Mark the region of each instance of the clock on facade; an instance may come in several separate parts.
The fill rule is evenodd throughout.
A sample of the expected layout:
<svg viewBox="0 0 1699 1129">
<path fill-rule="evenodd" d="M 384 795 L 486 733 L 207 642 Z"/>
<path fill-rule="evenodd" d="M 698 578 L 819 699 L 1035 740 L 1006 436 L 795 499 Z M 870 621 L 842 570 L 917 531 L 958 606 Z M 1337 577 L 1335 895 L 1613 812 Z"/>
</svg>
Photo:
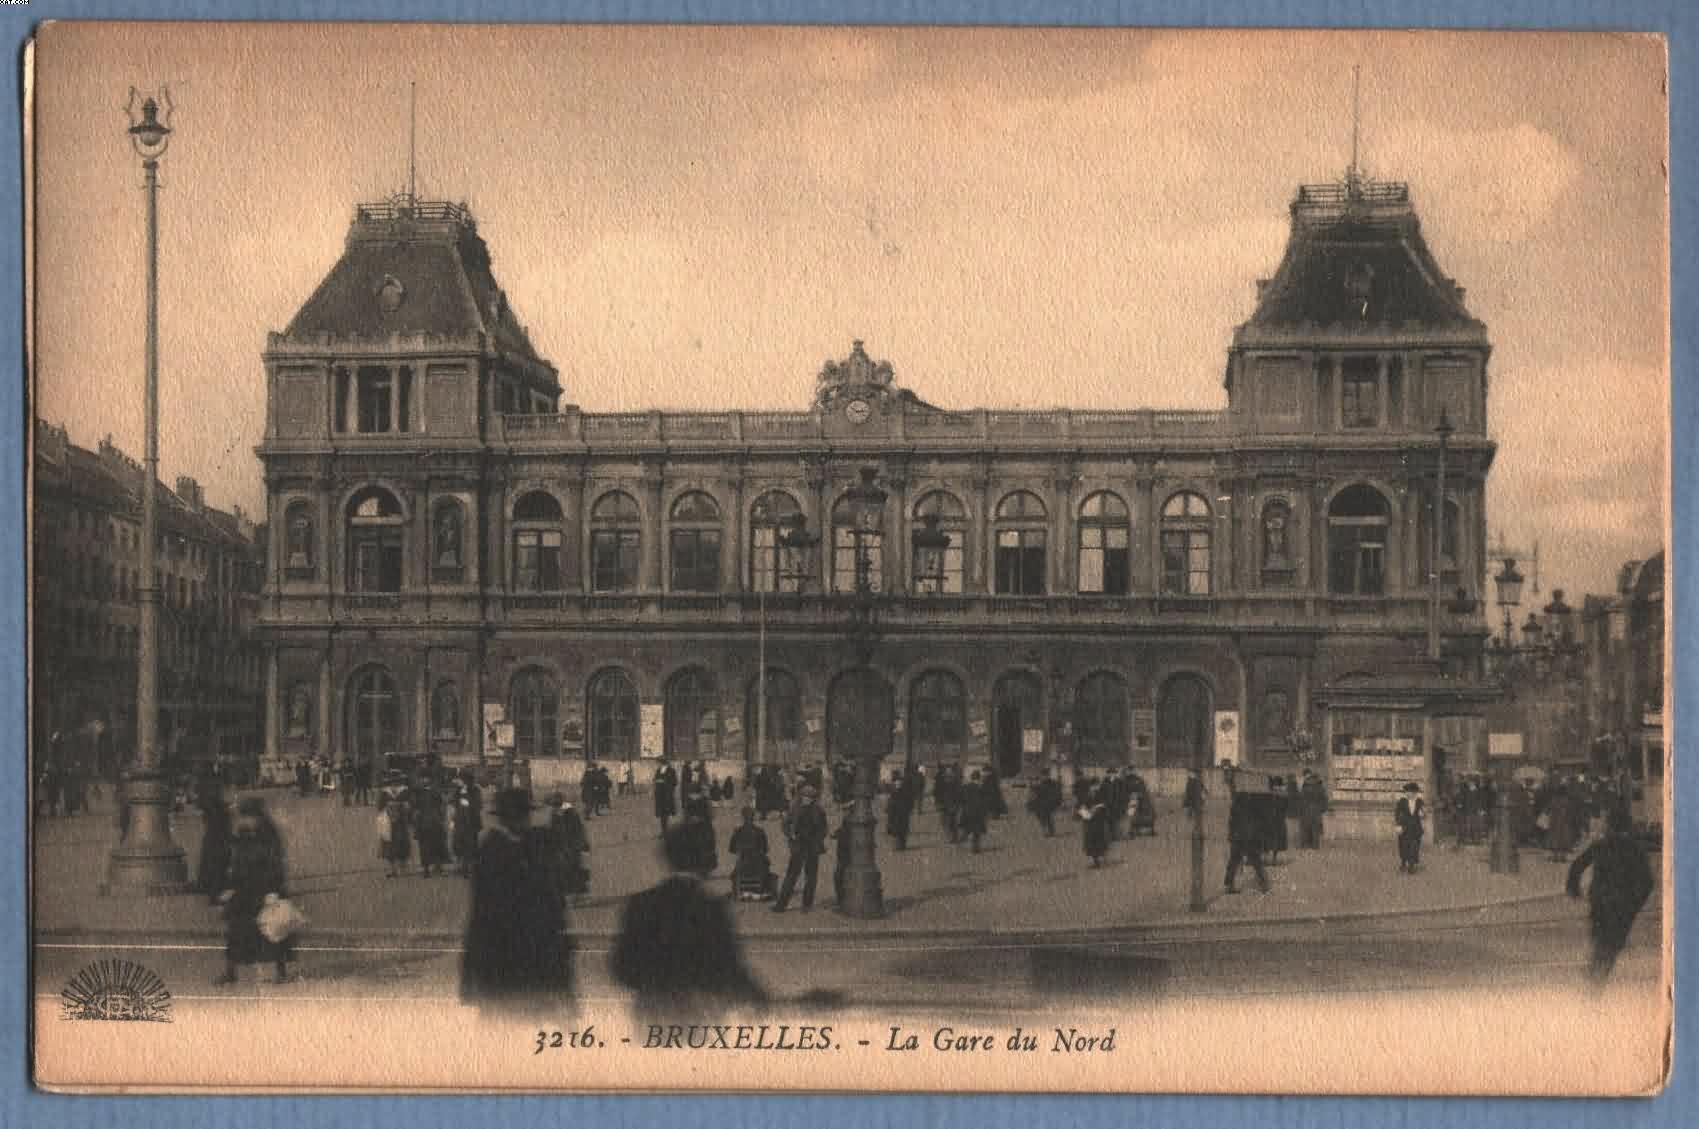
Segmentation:
<svg viewBox="0 0 1699 1129">
<path fill-rule="evenodd" d="M 850 422 L 858 425 L 866 422 L 870 417 L 872 410 L 870 405 L 866 400 L 856 399 L 849 402 L 846 408 L 846 415 Z"/>
</svg>

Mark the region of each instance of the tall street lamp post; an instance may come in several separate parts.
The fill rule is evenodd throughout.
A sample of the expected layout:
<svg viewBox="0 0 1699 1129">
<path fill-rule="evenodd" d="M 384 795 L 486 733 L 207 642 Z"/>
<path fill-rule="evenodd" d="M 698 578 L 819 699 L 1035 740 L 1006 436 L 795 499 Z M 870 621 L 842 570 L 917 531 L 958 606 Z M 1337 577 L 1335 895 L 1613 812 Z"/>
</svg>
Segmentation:
<svg viewBox="0 0 1699 1129">
<path fill-rule="evenodd" d="M 1495 827 L 1488 864 L 1493 873 L 1516 873 L 1519 869 L 1519 859 L 1512 826 L 1509 792 L 1513 775 L 1502 762 L 1495 766 L 1497 783 L 1495 790 Z M 1498 593 L 1498 602 L 1504 613 L 1505 648 L 1508 655 L 1511 643 L 1512 609 L 1519 605 L 1524 576 L 1516 569 L 1514 559 L 1506 558 L 1499 574 L 1494 578 Z"/>
<path fill-rule="evenodd" d="M 853 806 L 842 831 L 850 838 L 842 910 L 848 917 L 875 918 L 883 916 L 881 877 L 876 858 L 876 826 L 875 800 L 883 749 L 873 745 L 856 750 Z M 860 666 L 867 667 L 877 636 L 876 609 L 872 578 L 872 551 L 881 544 L 887 492 L 876 484 L 876 469 L 863 467 L 859 481 L 846 494 L 854 520 L 853 537 L 855 590 L 849 635 Z M 885 719 L 885 739 L 889 741 L 889 718 Z"/>
<path fill-rule="evenodd" d="M 184 850 L 173 841 L 168 816 L 170 789 L 164 773 L 158 742 L 158 613 L 160 596 L 157 583 L 158 377 L 158 290 L 157 165 L 169 145 L 172 103 L 168 92 L 162 89 L 163 119 L 160 102 L 150 95 L 142 98 L 137 116 L 137 92 L 132 88 L 128 110 L 132 123 L 128 133 L 145 173 L 146 227 L 145 449 L 142 482 L 142 517 L 139 598 L 139 632 L 135 764 L 127 775 L 126 802 L 130 808 L 125 835 L 110 857 L 105 888 L 109 891 L 147 894 L 180 892 L 188 883 Z"/>
</svg>

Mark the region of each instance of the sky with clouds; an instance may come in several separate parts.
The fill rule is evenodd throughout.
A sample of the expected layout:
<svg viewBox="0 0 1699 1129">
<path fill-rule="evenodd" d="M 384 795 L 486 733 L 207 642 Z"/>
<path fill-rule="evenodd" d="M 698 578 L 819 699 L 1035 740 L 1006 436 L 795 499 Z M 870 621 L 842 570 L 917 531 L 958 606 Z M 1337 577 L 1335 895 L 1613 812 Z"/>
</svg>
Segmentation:
<svg viewBox="0 0 1699 1129">
<path fill-rule="evenodd" d="M 420 194 L 470 202 L 511 303 L 584 408 L 804 408 L 819 367 L 861 337 L 902 383 L 941 406 L 1219 407 L 1226 344 L 1281 255 L 1295 186 L 1339 177 L 1350 158 L 1352 65 L 1361 65 L 1361 163 L 1372 176 L 1409 182 L 1428 242 L 1491 335 L 1489 423 L 1501 446 L 1490 484 L 1489 524 L 1516 543 L 1540 542 L 1544 588 L 1607 591 L 1619 564 L 1663 543 L 1667 439 L 1668 331 L 1665 61 L 1661 42 L 1647 37 L 1538 34 L 388 27 L 52 25 L 35 52 L 35 410 L 90 446 L 106 435 L 140 455 L 144 264 L 142 174 L 124 135 L 128 87 L 171 83 L 177 131 L 160 172 L 162 475 L 196 475 L 215 503 L 262 510 L 263 487 L 253 449 L 263 432 L 265 332 L 282 329 L 337 258 L 354 206 L 406 185 L 408 82 L 417 82 Z"/>
</svg>

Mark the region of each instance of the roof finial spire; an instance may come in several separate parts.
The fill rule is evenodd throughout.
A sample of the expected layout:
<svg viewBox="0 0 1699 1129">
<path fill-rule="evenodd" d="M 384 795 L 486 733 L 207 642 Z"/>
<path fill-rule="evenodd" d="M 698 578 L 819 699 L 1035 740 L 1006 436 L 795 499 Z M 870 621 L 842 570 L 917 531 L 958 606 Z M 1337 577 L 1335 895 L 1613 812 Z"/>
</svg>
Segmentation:
<svg viewBox="0 0 1699 1129">
<path fill-rule="evenodd" d="M 416 199 L 416 82 L 410 82 L 409 133 L 408 182 L 408 196 L 410 202 Z"/>
<path fill-rule="evenodd" d="M 1353 69 L 1352 129 L 1351 150 L 1351 159 L 1347 174 L 1347 184 L 1353 195 L 1358 191 L 1360 184 L 1359 151 L 1360 117 L 1360 64 L 1355 64 Z"/>
</svg>

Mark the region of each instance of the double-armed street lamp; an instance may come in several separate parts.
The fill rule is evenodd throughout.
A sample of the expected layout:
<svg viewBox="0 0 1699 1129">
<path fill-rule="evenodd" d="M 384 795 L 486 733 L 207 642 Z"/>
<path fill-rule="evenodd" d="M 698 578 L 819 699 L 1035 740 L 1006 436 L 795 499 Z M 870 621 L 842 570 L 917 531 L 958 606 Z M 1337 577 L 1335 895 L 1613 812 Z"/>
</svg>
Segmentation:
<svg viewBox="0 0 1699 1129">
<path fill-rule="evenodd" d="M 181 892 L 188 882 L 184 850 L 173 841 L 168 816 L 171 789 L 165 774 L 158 741 L 158 631 L 160 594 L 157 581 L 158 381 L 158 239 L 157 208 L 158 164 L 168 147 L 172 133 L 169 122 L 173 107 L 169 92 L 162 88 L 159 99 L 132 91 L 127 111 L 132 122 L 127 133 L 145 171 L 146 231 L 145 443 L 141 489 L 142 519 L 139 586 L 138 658 L 135 761 L 126 778 L 125 801 L 130 809 L 123 841 L 111 853 L 105 887 L 106 891 L 148 894 Z"/>
<path fill-rule="evenodd" d="M 876 792 L 884 749 L 875 745 L 855 750 L 854 796 L 850 814 L 846 817 L 842 831 L 849 839 L 841 912 L 855 918 L 876 918 L 883 915 L 882 884 L 876 856 Z M 850 509 L 854 556 L 854 593 L 847 633 L 858 665 L 867 668 L 879 635 L 872 554 L 881 545 L 887 492 L 876 484 L 877 470 L 867 466 L 860 471 L 860 480 L 844 494 Z M 890 719 L 884 719 L 888 741 Z"/>
</svg>

